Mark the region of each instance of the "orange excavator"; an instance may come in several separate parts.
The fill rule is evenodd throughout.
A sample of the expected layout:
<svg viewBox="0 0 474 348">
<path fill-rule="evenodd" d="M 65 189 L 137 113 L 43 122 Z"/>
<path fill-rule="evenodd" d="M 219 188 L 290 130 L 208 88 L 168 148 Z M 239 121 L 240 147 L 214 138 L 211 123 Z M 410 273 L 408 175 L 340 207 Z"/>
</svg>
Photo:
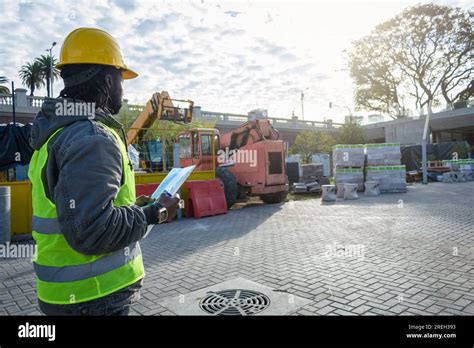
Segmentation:
<svg viewBox="0 0 474 348">
<path fill-rule="evenodd" d="M 284 143 L 280 138 L 278 131 L 273 127 L 268 119 L 256 119 L 247 122 L 235 129 L 222 135 L 216 128 L 196 128 L 178 133 L 180 167 L 195 165 L 195 171 L 210 170 L 216 170 L 216 175 L 222 182 L 224 188 L 228 209 L 240 198 L 244 198 L 248 196 L 259 196 L 264 202 L 272 204 L 284 201 L 288 193 L 288 180 L 286 175 Z M 141 137 L 156 120 L 166 120 L 181 123 L 191 122 L 193 102 L 189 100 L 179 100 L 171 99 L 166 91 L 160 94 L 156 92 L 132 125 L 130 130 L 127 134 L 128 144 Z M 184 110 L 174 106 L 173 101 L 189 103 L 189 107 Z"/>
</svg>

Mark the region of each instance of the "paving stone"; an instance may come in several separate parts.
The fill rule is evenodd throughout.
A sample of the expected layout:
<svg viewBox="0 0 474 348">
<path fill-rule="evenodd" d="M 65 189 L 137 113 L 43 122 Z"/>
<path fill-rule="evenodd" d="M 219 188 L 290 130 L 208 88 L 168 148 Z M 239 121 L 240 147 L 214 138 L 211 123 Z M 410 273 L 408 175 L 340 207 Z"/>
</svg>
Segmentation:
<svg viewBox="0 0 474 348">
<path fill-rule="evenodd" d="M 322 205 L 318 198 L 277 205 L 259 204 L 241 209 L 232 209 L 227 214 L 199 220 L 185 219 L 158 226 L 141 244 L 144 255 L 146 274 L 142 299 L 132 307 L 131 315 L 176 315 L 170 311 L 157 305 L 163 298 L 189 293 L 239 276 L 314 301 L 309 305 L 291 315 L 348 315 L 474 315 L 474 267 L 472 239 L 474 192 L 474 181 L 457 185 L 434 183 L 427 185 L 411 185 L 406 194 L 383 194 L 376 198 L 361 196 L 358 200 L 338 203 L 330 206 Z M 0 315 L 24 314 L 33 315 L 39 312 L 35 290 L 35 281 L 31 261 L 23 259 L 0 260 Z M 327 246 L 334 243 L 346 246 L 364 244 L 364 260 L 353 257 L 324 257 Z M 451 255 L 454 246 L 458 247 L 458 256 Z M 398 208 L 399 199 L 403 200 L 403 208 Z"/>
<path fill-rule="evenodd" d="M 402 312 L 406 311 L 408 307 L 400 304 L 397 304 L 389 309 L 389 311 L 397 314 L 401 314 Z"/>
<path fill-rule="evenodd" d="M 362 305 L 360 306 L 355 308 L 351 310 L 351 312 L 357 314 L 361 315 L 372 309 L 372 307 L 366 305 Z"/>
<path fill-rule="evenodd" d="M 462 298 L 454 302 L 454 304 L 459 306 L 464 307 L 472 303 L 473 302 L 466 299 Z"/>
</svg>

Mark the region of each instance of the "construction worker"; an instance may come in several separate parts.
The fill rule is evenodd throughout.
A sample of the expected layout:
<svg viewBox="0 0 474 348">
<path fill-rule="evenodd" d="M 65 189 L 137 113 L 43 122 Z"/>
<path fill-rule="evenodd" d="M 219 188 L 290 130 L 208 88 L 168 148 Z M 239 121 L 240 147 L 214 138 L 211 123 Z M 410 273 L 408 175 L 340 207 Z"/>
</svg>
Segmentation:
<svg viewBox="0 0 474 348">
<path fill-rule="evenodd" d="M 149 224 L 158 224 L 175 216 L 179 199 L 163 196 L 155 203 L 151 198 L 142 196 L 136 199 L 133 167 L 128 156 L 125 133 L 120 123 L 112 117 L 121 108 L 123 80 L 135 78 L 139 75 L 125 65 L 121 50 L 114 38 L 102 30 L 91 28 L 80 28 L 71 32 L 66 38 L 61 48 L 60 61 L 56 66 L 60 70 L 65 87 L 57 99 L 46 99 L 34 121 L 30 142 L 35 151 L 30 163 L 29 176 L 32 183 L 33 215 L 33 237 L 38 245 L 34 262 L 37 284 L 38 303 L 42 312 L 48 315 L 128 315 L 130 306 L 137 298 L 145 275 L 139 240 L 143 238 Z"/>
</svg>

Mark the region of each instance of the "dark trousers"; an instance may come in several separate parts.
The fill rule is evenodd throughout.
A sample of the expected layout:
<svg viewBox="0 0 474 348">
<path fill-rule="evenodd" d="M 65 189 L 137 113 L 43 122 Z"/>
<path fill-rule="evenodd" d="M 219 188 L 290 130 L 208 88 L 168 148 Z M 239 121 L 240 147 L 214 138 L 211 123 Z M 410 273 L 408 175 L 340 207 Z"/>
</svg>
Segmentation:
<svg viewBox="0 0 474 348">
<path fill-rule="evenodd" d="M 75 304 L 68 304 L 66 305 L 46 303 L 38 299 L 40 309 L 45 315 L 58 316 L 128 316 L 131 304 L 139 300 L 139 291 L 143 283 L 143 279 L 134 284 L 103 297 L 90 301 L 83 302 Z"/>
</svg>

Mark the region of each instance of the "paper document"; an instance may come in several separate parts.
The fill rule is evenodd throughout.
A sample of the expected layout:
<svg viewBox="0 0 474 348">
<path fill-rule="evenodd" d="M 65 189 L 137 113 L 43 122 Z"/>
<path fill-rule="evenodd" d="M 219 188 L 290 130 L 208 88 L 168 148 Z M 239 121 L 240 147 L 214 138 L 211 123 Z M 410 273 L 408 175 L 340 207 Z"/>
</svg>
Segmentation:
<svg viewBox="0 0 474 348">
<path fill-rule="evenodd" d="M 154 199 L 158 199 L 163 192 L 165 191 L 172 196 L 176 194 L 194 169 L 195 165 L 190 166 L 183 168 L 173 168 L 164 179 L 157 188 L 151 197 Z"/>
<path fill-rule="evenodd" d="M 195 168 L 195 165 L 183 168 L 173 168 L 170 172 L 160 184 L 152 195 L 151 197 L 154 199 L 158 199 L 162 193 L 166 191 L 166 192 L 172 196 L 175 196 L 178 191 L 183 184 Z M 147 231 L 143 237 L 143 239 L 147 237 L 155 225 L 154 224 L 147 226 Z M 181 207 L 181 203 L 180 201 L 180 209 Z"/>
</svg>

